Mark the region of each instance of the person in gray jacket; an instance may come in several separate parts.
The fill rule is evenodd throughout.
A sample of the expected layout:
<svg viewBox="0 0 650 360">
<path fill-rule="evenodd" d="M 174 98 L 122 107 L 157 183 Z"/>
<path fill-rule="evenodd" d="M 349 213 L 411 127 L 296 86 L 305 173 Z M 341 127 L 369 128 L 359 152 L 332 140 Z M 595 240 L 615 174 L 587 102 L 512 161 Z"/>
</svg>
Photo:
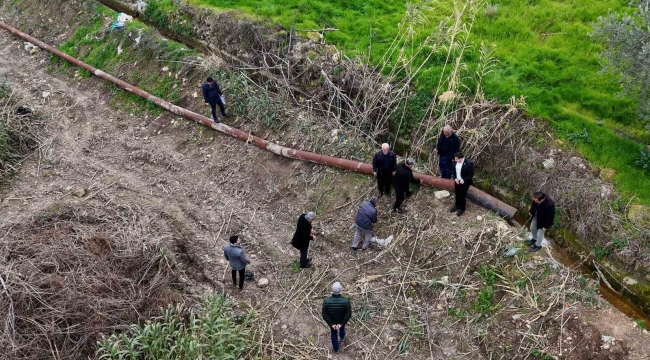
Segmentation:
<svg viewBox="0 0 650 360">
<path fill-rule="evenodd" d="M 248 265 L 251 261 L 245 256 L 242 248 L 241 247 L 241 241 L 237 234 L 230 237 L 230 244 L 225 246 L 224 247 L 224 255 L 225 259 L 229 261 L 232 271 L 232 275 L 233 285 L 237 287 L 237 273 L 239 273 L 239 289 L 242 290 L 244 282 L 245 274 L 245 268 L 247 263 Z"/>
<path fill-rule="evenodd" d="M 355 256 L 360 240 L 362 232 L 365 238 L 362 248 L 364 250 L 368 248 L 373 234 L 373 224 L 377 222 L 377 211 L 376 206 L 378 199 L 377 197 L 372 197 L 371 199 L 363 202 L 360 206 L 356 214 L 354 228 L 355 226 L 355 232 L 352 245 L 353 256 L 354 254 Z"/>
</svg>

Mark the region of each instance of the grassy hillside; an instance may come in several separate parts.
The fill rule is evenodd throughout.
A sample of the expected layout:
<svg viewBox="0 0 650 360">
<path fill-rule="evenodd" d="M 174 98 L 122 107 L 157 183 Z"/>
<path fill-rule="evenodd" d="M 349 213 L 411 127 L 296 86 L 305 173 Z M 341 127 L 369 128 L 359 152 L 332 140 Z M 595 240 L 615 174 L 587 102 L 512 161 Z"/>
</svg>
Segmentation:
<svg viewBox="0 0 650 360">
<path fill-rule="evenodd" d="M 635 195 L 643 202 L 650 202 L 650 174 L 633 164 L 645 144 L 650 143 L 650 137 L 636 121 L 635 102 L 629 99 L 617 97 L 619 86 L 614 76 L 598 74 L 601 68 L 597 55 L 601 48 L 590 40 L 591 22 L 611 11 L 624 11 L 628 0 L 499 0 L 483 8 L 474 25 L 470 39 L 475 43 L 495 44 L 499 66 L 484 83 L 486 96 L 506 102 L 513 96 L 525 96 L 529 114 L 548 119 L 558 134 L 577 147 L 581 154 L 597 166 L 617 169 L 617 187 L 629 196 Z M 188 0 L 192 4 L 227 9 L 237 9 L 246 14 L 299 30 L 334 27 L 340 30 L 327 33 L 327 42 L 338 45 L 350 52 L 367 52 L 371 43 L 370 62 L 378 61 L 390 44 L 398 30 L 397 26 L 406 11 L 406 1 L 399 0 Z M 438 81 L 442 68 L 441 61 L 434 60 L 419 75 L 417 81 L 420 91 L 429 93 Z M 428 28 L 434 28 L 441 19 L 451 13 L 453 0 L 432 1 Z M 466 60 L 470 73 L 477 62 L 478 45 L 474 52 L 467 53 Z M 423 37 L 427 35 L 425 30 L 419 36 Z"/>
</svg>

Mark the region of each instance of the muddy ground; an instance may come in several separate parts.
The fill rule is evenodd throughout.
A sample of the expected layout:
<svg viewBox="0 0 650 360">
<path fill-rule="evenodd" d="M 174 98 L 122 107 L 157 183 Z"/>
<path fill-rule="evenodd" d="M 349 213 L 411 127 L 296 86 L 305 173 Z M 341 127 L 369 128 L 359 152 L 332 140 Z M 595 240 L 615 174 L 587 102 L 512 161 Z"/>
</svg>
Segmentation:
<svg viewBox="0 0 650 360">
<path fill-rule="evenodd" d="M 62 208 L 90 212 L 113 208 L 128 208 L 147 217 L 145 224 L 156 223 L 160 230 L 147 246 L 157 245 L 170 249 L 177 264 L 174 271 L 182 285 L 173 287 L 174 294 L 154 302 L 193 300 L 207 292 L 227 293 L 241 312 L 254 308 L 258 311 L 255 348 L 270 358 L 322 359 L 391 359 L 400 356 L 407 359 L 530 358 L 549 356 L 566 359 L 647 359 L 650 349 L 647 333 L 633 327 L 632 321 L 595 295 L 589 296 L 590 284 L 581 286 L 576 274 L 553 260 L 548 252 L 503 259 L 502 254 L 511 244 L 523 244 L 522 232 L 472 203 L 466 215 L 459 219 L 445 211 L 453 199 L 436 200 L 431 189 L 421 189 L 407 203 L 408 214 L 400 217 L 389 214 L 390 202 L 384 198 L 379 203 L 380 219 L 376 232 L 379 237 L 395 236 L 395 241 L 385 249 L 375 246 L 354 258 L 350 257 L 351 223 L 358 204 L 374 192 L 374 181 L 368 177 L 279 157 L 170 114 L 140 118 L 107 104 L 108 95 L 97 78 L 80 82 L 62 74 L 47 73 L 47 55 L 42 52 L 31 55 L 24 50 L 22 42 L 2 31 L 0 41 L 0 73 L 6 73 L 13 89 L 42 115 L 52 119 L 44 130 L 44 145 L 21 165 L 19 174 L 0 205 L 0 240 L 8 247 L 20 235 L 13 229 L 35 223 L 43 215 Z M 320 306 L 333 281 L 341 281 L 354 304 L 355 318 L 348 328 L 349 337 L 340 354 L 332 355 L 327 328 L 320 317 Z M 249 282 L 241 293 L 232 287 L 221 249 L 230 234 L 240 234 L 253 263 L 248 269 L 258 278 L 267 277 L 271 283 L 262 289 Z M 298 254 L 289 244 L 298 214 L 316 209 L 315 227 L 321 234 L 310 250 L 315 266 L 307 271 L 294 269 Z M 487 309 L 480 307 L 480 296 L 489 281 L 480 275 L 481 267 L 494 264 L 501 275 Z M 602 335 L 615 337 L 612 343 L 603 342 Z M 84 196 L 74 195 L 82 187 Z"/>
</svg>

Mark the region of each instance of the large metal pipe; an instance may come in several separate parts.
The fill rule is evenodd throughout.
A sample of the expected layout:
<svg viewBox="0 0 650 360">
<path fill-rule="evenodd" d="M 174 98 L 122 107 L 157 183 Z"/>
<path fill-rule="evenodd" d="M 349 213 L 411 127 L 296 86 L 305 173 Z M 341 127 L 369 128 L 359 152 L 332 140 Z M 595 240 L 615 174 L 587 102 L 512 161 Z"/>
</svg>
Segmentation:
<svg viewBox="0 0 650 360">
<path fill-rule="evenodd" d="M 75 65 L 85 69 L 97 76 L 113 83 L 124 89 L 152 102 L 169 111 L 246 142 L 288 158 L 302 160 L 372 175 L 372 168 L 370 164 L 284 147 L 267 141 L 263 139 L 221 123 L 216 124 L 209 118 L 172 104 L 108 74 L 58 50 L 51 46 L 0 21 L 0 27 L 49 52 Z M 471 186 L 467 197 L 484 207 L 497 212 L 501 217 L 512 218 L 516 212 L 515 208 Z M 453 180 L 416 173 L 415 177 L 421 179 L 423 184 L 433 187 L 454 191 Z"/>
</svg>

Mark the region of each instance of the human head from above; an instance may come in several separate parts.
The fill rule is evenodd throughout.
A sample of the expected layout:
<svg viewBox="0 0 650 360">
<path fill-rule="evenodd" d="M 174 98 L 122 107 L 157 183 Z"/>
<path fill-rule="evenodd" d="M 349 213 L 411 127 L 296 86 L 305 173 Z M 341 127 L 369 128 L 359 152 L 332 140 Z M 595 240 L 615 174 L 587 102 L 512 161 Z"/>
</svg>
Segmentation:
<svg viewBox="0 0 650 360">
<path fill-rule="evenodd" d="M 241 242 L 241 241 L 238 235 L 234 235 L 229 238 L 231 244 L 240 244 Z"/>
<path fill-rule="evenodd" d="M 457 162 L 462 162 L 464 159 L 464 154 L 462 152 L 458 152 L 454 154 L 454 161 Z"/>
<path fill-rule="evenodd" d="M 376 205 L 378 201 L 378 198 L 375 196 L 372 197 L 372 198 L 368 200 L 373 206 L 377 206 Z"/>
<path fill-rule="evenodd" d="M 450 137 L 452 134 L 453 130 L 450 125 L 445 125 L 443 128 L 443 133 L 445 136 L 446 137 Z"/>
<path fill-rule="evenodd" d="M 410 168 L 413 168 L 415 164 L 415 160 L 412 158 L 407 158 L 407 160 L 405 162 L 406 166 Z"/>
<path fill-rule="evenodd" d="M 545 201 L 547 195 L 542 192 L 535 192 L 533 195 L 533 201 L 538 204 L 539 204 Z"/>
<path fill-rule="evenodd" d="M 210 85 L 213 83 L 214 79 L 212 77 L 208 77 L 206 80 L 206 82 L 209 86 Z"/>
<path fill-rule="evenodd" d="M 390 149 L 390 147 L 388 143 L 383 143 L 381 147 L 382 151 L 382 152 L 384 155 L 388 154 L 388 153 Z"/>
<path fill-rule="evenodd" d="M 341 295 L 340 294 L 343 288 L 340 282 L 335 282 L 332 286 L 332 292 L 337 295 Z"/>
<path fill-rule="evenodd" d="M 305 216 L 305 219 L 311 223 L 315 218 L 317 213 L 309 211 Z"/>
</svg>

